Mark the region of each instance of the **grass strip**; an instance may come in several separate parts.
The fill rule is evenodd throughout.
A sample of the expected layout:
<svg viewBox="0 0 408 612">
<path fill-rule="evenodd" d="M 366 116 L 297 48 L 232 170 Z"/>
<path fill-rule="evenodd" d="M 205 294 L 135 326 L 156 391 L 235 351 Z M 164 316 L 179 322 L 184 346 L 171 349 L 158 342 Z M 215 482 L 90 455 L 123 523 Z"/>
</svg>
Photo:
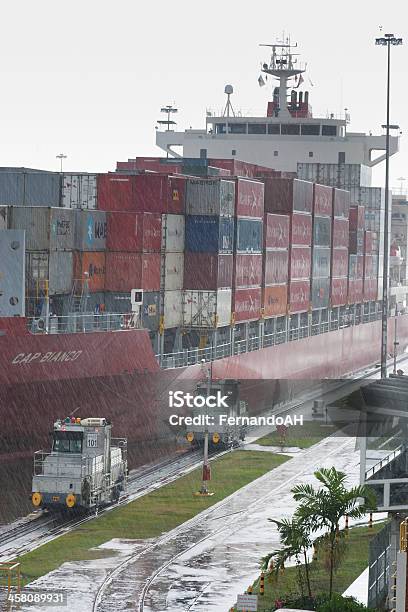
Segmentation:
<svg viewBox="0 0 408 612">
<path fill-rule="evenodd" d="M 270 433 L 256 441 L 256 443 L 265 446 L 276 446 L 284 448 L 291 447 L 297 447 L 303 449 L 308 448 L 335 432 L 336 428 L 332 425 L 326 425 L 319 422 L 304 422 L 304 425 L 296 425 L 288 427 L 285 437 L 275 431 Z"/>
<path fill-rule="evenodd" d="M 112 556 L 112 552 L 108 550 L 90 550 L 114 538 L 129 539 L 143 539 L 156 537 L 176 527 L 212 505 L 222 500 L 244 486 L 287 461 L 290 457 L 260 451 L 235 451 L 211 462 L 212 476 L 209 489 L 215 494 L 206 498 L 193 496 L 193 492 L 199 490 L 201 483 L 201 469 L 197 469 L 179 479 L 120 508 L 111 511 L 94 520 L 88 522 L 69 533 L 20 557 L 23 585 L 28 583 L 59 567 L 63 563 L 69 561 L 88 560 Z"/>
</svg>

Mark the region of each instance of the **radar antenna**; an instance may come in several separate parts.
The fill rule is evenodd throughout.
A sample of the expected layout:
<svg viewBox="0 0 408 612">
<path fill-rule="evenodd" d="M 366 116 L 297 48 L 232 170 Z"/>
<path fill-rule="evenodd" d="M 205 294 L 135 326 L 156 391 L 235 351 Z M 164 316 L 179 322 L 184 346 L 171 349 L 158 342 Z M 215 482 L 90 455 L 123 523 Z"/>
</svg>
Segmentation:
<svg viewBox="0 0 408 612">
<path fill-rule="evenodd" d="M 230 98 L 233 92 L 233 86 L 231 85 L 226 85 L 224 91 L 224 92 L 227 96 L 227 100 L 225 108 L 222 115 L 224 117 L 229 117 L 231 116 L 235 117 L 235 114 Z"/>
<path fill-rule="evenodd" d="M 269 64 L 263 62 L 261 70 L 264 73 L 272 76 L 279 80 L 279 115 L 289 117 L 290 115 L 287 106 L 287 91 L 289 87 L 288 81 L 305 72 L 305 66 L 299 65 L 296 57 L 299 53 L 294 53 L 292 49 L 297 48 L 297 44 L 291 44 L 289 37 L 283 42 L 277 42 L 273 44 L 261 44 L 258 46 L 266 47 L 270 47 L 272 51 Z"/>
</svg>

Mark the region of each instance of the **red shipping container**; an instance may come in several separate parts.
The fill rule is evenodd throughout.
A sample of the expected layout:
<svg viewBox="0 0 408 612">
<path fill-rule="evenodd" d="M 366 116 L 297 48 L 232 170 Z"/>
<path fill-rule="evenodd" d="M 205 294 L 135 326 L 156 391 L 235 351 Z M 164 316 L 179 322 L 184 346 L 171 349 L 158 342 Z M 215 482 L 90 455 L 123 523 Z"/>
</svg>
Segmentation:
<svg viewBox="0 0 408 612">
<path fill-rule="evenodd" d="M 332 261 L 331 265 L 332 273 L 333 277 L 348 277 L 348 265 L 349 253 L 348 249 L 342 248 L 332 249 Z"/>
<path fill-rule="evenodd" d="M 263 285 L 274 285 L 286 283 L 288 282 L 288 274 L 289 254 L 289 250 L 268 250 L 264 256 L 264 272 Z"/>
<path fill-rule="evenodd" d="M 105 288 L 106 260 L 106 256 L 105 252 L 80 252 L 76 251 L 74 254 L 74 278 L 80 280 L 88 279 L 88 287 L 90 292 L 103 292 Z"/>
<path fill-rule="evenodd" d="M 97 175 L 97 193 L 98 209 L 108 211 L 125 211 L 134 210 L 133 197 L 133 191 L 135 176 L 111 173 Z"/>
<path fill-rule="evenodd" d="M 265 212 L 289 214 L 294 211 L 311 213 L 313 205 L 313 183 L 296 179 L 286 178 L 267 178 L 263 180 L 265 187 Z"/>
<path fill-rule="evenodd" d="M 332 241 L 332 248 L 338 248 L 342 247 L 349 248 L 349 220 L 345 218 L 333 218 Z"/>
<path fill-rule="evenodd" d="M 255 320 L 259 319 L 261 315 L 261 306 L 262 292 L 260 287 L 258 288 L 248 288 L 236 289 L 233 293 L 233 310 L 236 322 Z"/>
<path fill-rule="evenodd" d="M 289 215 L 280 215 L 267 213 L 265 216 L 264 223 L 264 234 L 265 248 L 277 249 L 278 248 L 285 249 L 289 248 L 289 241 L 290 219 Z"/>
<path fill-rule="evenodd" d="M 364 279 L 363 290 L 363 300 L 366 301 L 375 301 L 377 298 L 377 279 L 370 279 L 366 278 L 368 279 Z"/>
<path fill-rule="evenodd" d="M 289 298 L 288 311 L 291 313 L 305 312 L 309 310 L 310 304 L 310 281 L 303 280 L 305 281 L 291 281 L 289 285 Z"/>
<path fill-rule="evenodd" d="M 248 177 L 253 178 L 257 170 L 257 166 L 253 164 L 234 159 L 209 159 L 209 165 L 219 168 L 223 168 L 229 170 L 232 176 Z"/>
<path fill-rule="evenodd" d="M 292 247 L 290 251 L 290 280 L 310 279 L 311 273 L 311 247 Z"/>
<path fill-rule="evenodd" d="M 184 288 L 195 290 L 215 290 L 219 288 L 231 288 L 233 276 L 233 254 L 198 253 L 185 252 L 184 257 Z"/>
<path fill-rule="evenodd" d="M 361 303 L 363 300 L 363 280 L 361 279 L 355 280 L 349 279 L 348 284 L 348 303 L 351 304 Z"/>
<path fill-rule="evenodd" d="M 114 292 L 129 292 L 133 289 L 142 289 L 148 291 L 160 291 L 160 281 L 161 255 L 158 253 L 149 253 L 145 254 L 139 253 L 107 252 L 106 257 L 106 290 Z"/>
<path fill-rule="evenodd" d="M 141 212 L 146 212 L 169 213 L 180 214 L 184 212 L 185 198 L 186 179 L 182 177 L 174 177 L 163 174 L 148 173 L 143 175 L 135 176 L 134 189 L 134 210 Z"/>
<path fill-rule="evenodd" d="M 334 188 L 333 193 L 333 213 L 334 217 L 342 217 L 347 218 L 349 217 L 350 201 L 350 192 L 342 189 Z"/>
<path fill-rule="evenodd" d="M 374 256 L 367 253 L 364 257 L 364 279 L 371 279 L 376 278 L 376 265 L 375 267 L 376 260 L 374 260 Z"/>
<path fill-rule="evenodd" d="M 331 283 L 331 294 L 330 292 L 331 306 L 333 307 L 346 305 L 348 301 L 348 281 L 347 276 L 343 278 L 332 278 Z"/>
<path fill-rule="evenodd" d="M 364 206 L 358 205 L 350 206 L 349 219 L 349 230 L 352 231 L 364 230 L 365 224 L 365 210 Z"/>
<path fill-rule="evenodd" d="M 285 315 L 287 311 L 287 298 L 288 290 L 287 283 L 283 285 L 277 285 L 263 288 L 262 293 L 262 303 L 263 313 L 265 317 L 278 316 Z"/>
<path fill-rule="evenodd" d="M 234 287 L 247 287 L 258 286 L 262 284 L 262 261 L 263 257 L 262 254 L 234 254 Z"/>
<path fill-rule="evenodd" d="M 313 211 L 315 215 L 322 216 L 332 216 L 333 206 L 333 188 L 328 186 L 318 184 L 314 184 L 313 207 Z"/>
<path fill-rule="evenodd" d="M 160 252 L 161 248 L 161 215 L 157 214 L 149 213 L 117 212 L 107 212 L 107 249 L 111 251 L 136 252 Z"/>
<path fill-rule="evenodd" d="M 376 233 L 372 231 L 365 231 L 364 234 L 364 252 L 367 254 L 372 254 L 373 252 L 374 242 L 376 239 Z"/>
<path fill-rule="evenodd" d="M 362 255 L 358 255 L 357 258 L 357 263 L 356 267 L 357 273 L 357 279 L 363 279 L 364 273 L 364 256 Z"/>
<path fill-rule="evenodd" d="M 167 158 L 151 157 L 137 157 L 135 161 L 136 161 L 136 168 L 139 170 L 145 170 L 158 172 L 165 173 L 180 173 L 182 170 L 182 164 L 178 160 L 170 163 Z"/>
<path fill-rule="evenodd" d="M 236 188 L 235 192 L 236 198 L 236 207 L 235 205 L 236 216 L 241 216 L 257 218 L 263 218 L 264 212 L 264 184 L 259 181 L 242 178 L 238 178 L 236 181 Z"/>
<path fill-rule="evenodd" d="M 290 244 L 293 246 L 312 246 L 312 229 L 313 225 L 312 220 L 312 214 L 293 213 L 291 216 L 291 235 Z"/>
</svg>

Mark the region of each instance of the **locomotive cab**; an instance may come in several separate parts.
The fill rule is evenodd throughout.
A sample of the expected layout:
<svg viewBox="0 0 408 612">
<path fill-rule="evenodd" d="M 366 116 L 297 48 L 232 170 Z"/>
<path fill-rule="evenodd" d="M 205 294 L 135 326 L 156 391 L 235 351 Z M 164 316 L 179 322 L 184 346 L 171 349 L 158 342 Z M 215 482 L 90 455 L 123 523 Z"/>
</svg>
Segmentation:
<svg viewBox="0 0 408 612">
<path fill-rule="evenodd" d="M 121 492 L 125 489 L 127 477 L 127 439 L 112 439 L 111 434 L 112 424 L 104 418 L 90 418 L 84 419 L 67 417 L 64 421 L 58 420 L 54 425 L 52 447 L 51 452 L 37 451 L 34 456 L 34 473 L 32 483 L 32 502 L 35 507 L 50 508 L 61 508 L 89 510 L 118 500 Z"/>
</svg>

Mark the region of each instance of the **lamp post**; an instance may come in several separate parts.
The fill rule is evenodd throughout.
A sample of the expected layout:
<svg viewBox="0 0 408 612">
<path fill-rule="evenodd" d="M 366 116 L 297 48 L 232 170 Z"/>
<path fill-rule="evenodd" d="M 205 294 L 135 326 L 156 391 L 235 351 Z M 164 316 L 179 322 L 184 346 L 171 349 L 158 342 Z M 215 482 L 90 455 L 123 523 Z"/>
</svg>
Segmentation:
<svg viewBox="0 0 408 612">
<path fill-rule="evenodd" d="M 60 160 L 60 171 L 62 175 L 63 169 L 63 160 L 67 158 L 67 155 L 61 153 L 57 155 L 56 154 L 56 158 Z"/>
<path fill-rule="evenodd" d="M 375 43 L 377 45 L 387 46 L 387 92 L 386 115 L 386 160 L 385 179 L 385 211 L 384 234 L 384 250 L 383 273 L 383 289 L 382 312 L 382 327 L 381 350 L 381 378 L 386 378 L 387 374 L 387 335 L 388 313 L 388 273 L 389 251 L 389 239 L 388 235 L 389 227 L 389 148 L 390 122 L 390 51 L 391 45 L 402 45 L 402 38 L 397 38 L 392 34 L 385 34 L 384 37 L 376 38 Z"/>
</svg>

